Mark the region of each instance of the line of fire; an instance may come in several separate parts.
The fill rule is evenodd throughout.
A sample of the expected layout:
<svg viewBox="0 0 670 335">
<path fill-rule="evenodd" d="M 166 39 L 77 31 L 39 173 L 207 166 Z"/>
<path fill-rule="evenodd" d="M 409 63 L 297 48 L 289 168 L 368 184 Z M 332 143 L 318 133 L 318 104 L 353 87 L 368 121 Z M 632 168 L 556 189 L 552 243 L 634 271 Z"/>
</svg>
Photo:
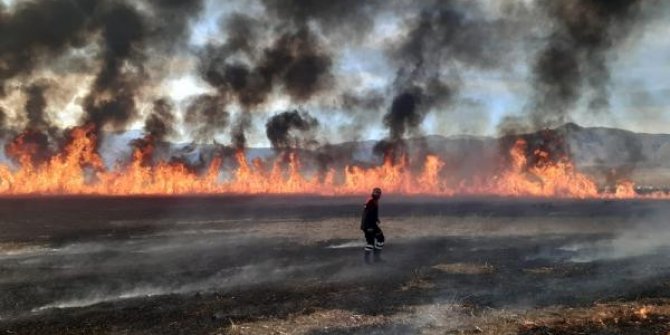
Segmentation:
<svg viewBox="0 0 670 335">
<path fill-rule="evenodd" d="M 382 156 L 382 162 L 378 164 L 336 166 L 333 158 L 327 157 L 329 164 L 321 162 L 328 153 L 286 148 L 272 158 L 248 160 L 244 150 L 220 149 L 212 153 L 208 162 L 195 166 L 184 161 L 175 159 L 161 161 L 154 158 L 156 144 L 151 134 L 135 142 L 131 156 L 126 163 L 120 163 L 111 168 L 106 167 L 98 151 L 97 135 L 93 126 L 85 125 L 68 130 L 59 150 L 49 155 L 40 143 L 47 136 L 29 129 L 13 138 L 5 147 L 6 153 L 15 164 L 0 164 L 0 195 L 157 195 L 220 194 L 295 194 L 350 195 L 378 186 L 392 193 L 403 195 L 472 196 L 479 195 L 498 196 L 589 198 L 605 198 L 664 197 L 665 193 L 661 191 L 638 193 L 633 182 L 626 179 L 615 180 L 608 185 L 596 182 L 595 178 L 579 171 L 564 148 L 556 145 L 561 139 L 555 131 L 549 130 L 530 135 L 501 139 L 505 149 L 491 161 L 481 163 L 495 166 L 492 170 L 465 177 L 451 176 L 449 167 L 450 162 L 436 154 L 412 155 L 400 143 L 390 147 Z"/>
</svg>

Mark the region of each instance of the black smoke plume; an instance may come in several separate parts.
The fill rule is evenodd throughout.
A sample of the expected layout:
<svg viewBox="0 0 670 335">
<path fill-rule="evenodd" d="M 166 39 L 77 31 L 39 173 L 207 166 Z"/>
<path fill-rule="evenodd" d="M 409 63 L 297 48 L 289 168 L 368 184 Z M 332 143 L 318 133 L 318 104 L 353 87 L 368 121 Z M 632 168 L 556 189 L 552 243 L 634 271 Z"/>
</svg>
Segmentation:
<svg viewBox="0 0 670 335">
<path fill-rule="evenodd" d="M 555 126 L 570 121 L 570 115 L 579 99 L 587 92 L 589 99 L 589 108 L 593 111 L 603 111 L 609 107 L 608 87 L 610 80 L 610 71 L 608 63 L 608 52 L 617 46 L 631 31 L 639 20 L 642 1 L 634 0 L 568 0 L 566 1 L 540 1 L 539 4 L 551 19 L 552 29 L 546 41 L 546 46 L 538 53 L 533 65 L 534 91 L 530 108 L 532 126 L 538 128 Z"/>
<path fill-rule="evenodd" d="M 0 51 L 0 96 L 2 96 L 5 81 L 19 75 L 26 75 L 31 73 L 36 66 L 70 49 L 80 47 L 84 45 L 88 37 L 94 14 L 103 1 L 71 0 L 45 0 L 43 1 L 19 1 L 9 10 L 0 7 L 0 40 L 2 44 Z"/>
<path fill-rule="evenodd" d="M 423 119 L 424 115 L 420 112 L 420 108 L 422 97 L 421 91 L 417 89 L 417 92 L 405 92 L 396 96 L 393 101 L 389 112 L 385 115 L 383 120 L 384 124 L 389 130 L 389 136 L 392 141 L 402 140 L 403 137 L 408 129 L 414 129 L 418 127 Z"/>
<path fill-rule="evenodd" d="M 102 127 L 108 124 L 119 130 L 136 115 L 135 96 L 140 80 L 139 76 L 131 76 L 122 70 L 125 62 L 135 60 L 134 64 L 141 67 L 141 55 L 137 54 L 145 34 L 145 24 L 142 17 L 134 8 L 122 3 L 114 3 L 111 8 L 102 15 L 101 21 L 102 25 L 103 49 L 102 66 L 84 103 L 84 108 L 86 112 L 84 123 L 91 123 L 98 127 Z"/>
<path fill-rule="evenodd" d="M 407 92 L 397 95 L 394 99 L 390 109 L 383 119 L 384 124 L 389 130 L 389 134 L 388 139 L 378 142 L 374 148 L 374 152 L 378 154 L 390 157 L 392 162 L 397 162 L 401 155 L 406 154 L 406 146 L 404 142 L 404 136 L 408 128 L 413 129 L 417 128 L 423 120 L 424 114 L 418 109 L 421 102 L 420 92 Z"/>
<path fill-rule="evenodd" d="M 304 102 L 321 92 L 329 89 L 333 80 L 331 72 L 332 63 L 331 56 L 320 43 L 316 35 L 307 27 L 290 28 L 281 26 L 277 27 L 267 20 L 263 21 L 240 14 L 233 14 L 223 21 L 222 26 L 228 37 L 227 41 L 220 45 L 208 44 L 200 53 L 199 71 L 202 78 L 218 91 L 220 96 L 229 97 L 242 107 L 243 113 L 232 129 L 233 145 L 241 149 L 245 144 L 245 131 L 251 120 L 251 112 L 268 100 L 270 94 L 277 90 L 287 95 L 295 102 Z M 264 45 L 264 41 L 269 34 L 272 41 L 270 45 Z"/>
<path fill-rule="evenodd" d="M 278 78 L 286 93 L 298 102 L 305 101 L 317 93 L 329 88 L 330 73 L 332 62 L 329 55 L 324 52 L 319 46 L 315 36 L 308 29 L 302 29 L 294 33 L 284 34 L 277 39 L 273 47 L 266 50 L 260 69 L 272 73 Z"/>
<path fill-rule="evenodd" d="M 297 131 L 302 135 L 307 135 L 318 127 L 319 123 L 318 120 L 311 116 L 307 112 L 294 110 L 292 111 L 286 111 L 273 116 L 266 122 L 266 134 L 271 143 L 273 148 L 278 151 L 283 151 L 298 148 L 305 144 L 309 144 L 312 140 L 308 140 L 291 131 Z"/>
<path fill-rule="evenodd" d="M 161 98 L 154 101 L 151 114 L 145 119 L 144 129 L 145 135 L 141 138 L 133 140 L 131 144 L 135 149 L 139 149 L 142 154 L 142 164 L 149 165 L 155 161 L 159 153 L 164 153 L 169 151 L 169 146 L 165 141 L 166 137 L 174 132 L 174 126 L 175 118 L 173 112 L 174 105 L 166 98 Z"/>
<path fill-rule="evenodd" d="M 100 61 L 101 67 L 87 97 L 82 104 L 86 113 L 81 123 L 93 123 L 97 129 L 108 124 L 117 129 L 122 129 L 124 125 L 136 115 L 135 99 L 137 91 L 148 82 L 142 80 L 143 62 L 148 47 L 154 52 L 171 51 L 188 37 L 189 23 L 203 8 L 203 0 L 150 0 L 138 7 L 134 2 L 105 0 L 96 1 L 86 0 L 45 0 L 41 1 L 18 1 L 10 7 L 0 7 L 0 38 L 2 45 L 0 52 L 0 93 L 4 91 L 6 81 L 20 75 L 28 76 L 54 59 L 74 50 L 81 49 L 100 40 L 100 52 L 92 56 Z M 80 70 L 80 62 L 71 63 L 73 72 Z"/>
<path fill-rule="evenodd" d="M 239 26 L 226 25 L 231 35 L 227 44 L 219 46 L 208 45 L 201 54 L 200 70 L 201 76 L 224 95 L 232 95 L 245 108 L 249 109 L 265 102 L 274 88 L 278 87 L 295 101 L 300 102 L 305 101 L 320 91 L 326 89 L 330 78 L 331 58 L 320 47 L 314 35 L 307 28 L 292 32 L 288 32 L 278 35 L 270 47 L 264 48 L 258 53 L 260 41 L 253 41 L 255 31 L 251 27 L 245 28 L 252 24 L 251 19 L 237 15 L 232 18 L 233 22 L 240 22 Z M 249 54 L 251 59 L 259 59 L 255 64 L 250 65 L 234 60 L 234 56 L 239 53 Z"/>
<path fill-rule="evenodd" d="M 424 76 L 431 76 L 430 70 L 435 70 L 439 73 L 439 67 L 453 61 L 457 61 L 467 66 L 474 66 L 482 68 L 492 68 L 498 66 L 503 59 L 506 48 L 503 41 L 496 40 L 510 29 L 508 21 L 487 21 L 475 2 L 464 2 L 446 0 L 422 8 L 418 16 L 409 20 L 408 25 L 408 30 L 401 42 L 389 50 L 389 54 L 396 63 L 400 65 L 400 75 L 406 75 L 408 79 L 419 79 Z"/>
<path fill-rule="evenodd" d="M 229 124 L 230 118 L 229 112 L 225 109 L 227 105 L 226 101 L 217 95 L 213 95 L 203 94 L 192 100 L 187 108 L 184 120 L 186 124 L 192 132 L 194 139 L 200 141 L 211 141 L 217 135 L 223 132 Z"/>
<path fill-rule="evenodd" d="M 397 5 L 393 2 L 374 0 L 365 1 L 347 0 L 322 2 L 307 0 L 262 0 L 266 12 L 278 28 L 277 31 L 292 31 L 315 27 L 321 37 L 319 47 L 329 54 L 337 54 L 342 45 L 354 46 L 368 39 L 378 16 L 384 15 L 386 11 L 392 9 Z M 335 89 L 337 84 L 331 74 L 326 74 L 320 81 L 325 86 L 320 91 L 338 95 L 332 102 L 352 119 L 352 123 L 337 130 L 343 139 L 359 139 L 362 130 L 374 123 L 378 123 L 378 113 L 385 102 L 383 89 L 361 92 L 358 87 L 339 94 Z M 323 67 L 334 62 L 331 58 L 320 57 L 310 65 L 305 63 L 305 67 Z"/>
<path fill-rule="evenodd" d="M 460 84 L 459 78 L 446 70 L 456 64 L 464 66 L 491 69 L 496 67 L 504 60 L 505 48 L 501 37 L 510 29 L 505 21 L 488 21 L 482 18 L 481 11 L 474 2 L 440 1 L 423 7 L 417 18 L 410 19 L 407 23 L 407 31 L 403 39 L 389 50 L 388 55 L 398 68 L 392 89 L 394 96 L 391 106 L 384 116 L 383 121 L 389 132 L 388 137 L 377 144 L 375 152 L 391 156 L 394 160 L 404 155 L 406 148 L 404 139 L 407 134 L 417 132 L 427 113 L 433 110 L 445 111 L 453 103 Z"/>
<path fill-rule="evenodd" d="M 233 125 L 231 135 L 233 147 L 238 151 L 244 150 L 247 142 L 245 133 L 247 129 L 251 126 L 251 116 L 249 112 L 242 112 L 235 121 Z"/>
<path fill-rule="evenodd" d="M 378 124 L 378 119 L 379 113 L 383 108 L 386 102 L 385 93 L 379 89 L 370 89 L 360 91 L 348 90 L 340 94 L 336 102 L 337 107 L 341 108 L 343 113 L 351 118 L 351 122 L 342 125 L 336 130 L 340 134 L 340 138 L 355 141 L 359 140 L 363 131 L 369 126 Z"/>
<path fill-rule="evenodd" d="M 192 21 L 204 8 L 204 0 L 149 0 L 151 7 L 151 18 L 147 35 L 150 43 L 159 51 L 174 53 L 178 52 L 182 49 L 186 49 L 183 43 L 188 39 Z"/>
<path fill-rule="evenodd" d="M 13 137 L 10 142 L 6 144 L 5 150 L 10 157 L 16 161 L 20 160 L 22 156 L 26 156 L 30 158 L 30 162 L 35 165 L 47 161 L 53 153 L 50 145 L 53 138 L 56 134 L 56 128 L 50 125 L 45 114 L 45 110 L 47 106 L 47 101 L 45 97 L 45 93 L 48 88 L 48 84 L 41 82 L 35 82 L 26 87 L 24 91 L 26 98 L 25 108 L 26 125 L 25 129 Z"/>
<path fill-rule="evenodd" d="M 174 132 L 174 128 L 175 118 L 173 113 L 174 105 L 166 98 L 161 98 L 154 101 L 152 112 L 146 120 L 144 128 L 146 133 L 149 134 L 157 140 L 165 140 L 166 137 Z"/>
<path fill-rule="evenodd" d="M 367 90 L 362 92 L 347 91 L 342 94 L 340 98 L 342 107 L 345 109 L 345 112 L 363 110 L 375 110 L 384 106 L 384 97 L 383 92 L 376 90 Z"/>
<path fill-rule="evenodd" d="M 37 130 L 45 130 L 48 126 L 48 122 L 45 113 L 45 109 L 47 106 L 47 102 L 45 96 L 45 92 L 48 88 L 46 84 L 37 83 L 33 83 L 26 88 L 25 93 L 27 97 L 25 105 L 25 110 L 27 118 L 27 128 Z"/>
<path fill-rule="evenodd" d="M 362 1 L 352 0 L 328 1 L 296 0 L 263 0 L 263 4 L 270 15 L 280 22 L 281 27 L 304 27 L 311 23 L 318 24 L 319 28 L 328 36 L 342 42 L 349 42 L 353 39 L 363 39 L 372 28 L 374 24 L 374 15 L 379 12 L 380 6 L 385 1 L 377 0 Z"/>
<path fill-rule="evenodd" d="M 4 136 L 6 131 L 7 131 L 7 118 L 5 110 L 1 107 L 0 108 L 0 137 Z"/>
</svg>

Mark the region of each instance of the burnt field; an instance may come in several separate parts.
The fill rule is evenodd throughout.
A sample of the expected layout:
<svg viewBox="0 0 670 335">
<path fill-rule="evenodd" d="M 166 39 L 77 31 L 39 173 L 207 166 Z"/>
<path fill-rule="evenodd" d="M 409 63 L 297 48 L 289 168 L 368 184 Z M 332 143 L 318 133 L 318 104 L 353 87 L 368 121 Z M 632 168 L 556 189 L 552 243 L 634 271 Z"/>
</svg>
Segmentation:
<svg viewBox="0 0 670 335">
<path fill-rule="evenodd" d="M 387 245 L 378 264 L 363 263 L 362 236 L 357 227 L 364 197 L 230 197 L 120 198 L 61 197 L 57 198 L 0 198 L 0 334 L 259 334 L 427 334 L 460 333 L 511 334 L 667 334 L 670 330 L 670 206 L 663 200 L 554 200 L 544 199 L 383 197 L 380 212 Z"/>
</svg>

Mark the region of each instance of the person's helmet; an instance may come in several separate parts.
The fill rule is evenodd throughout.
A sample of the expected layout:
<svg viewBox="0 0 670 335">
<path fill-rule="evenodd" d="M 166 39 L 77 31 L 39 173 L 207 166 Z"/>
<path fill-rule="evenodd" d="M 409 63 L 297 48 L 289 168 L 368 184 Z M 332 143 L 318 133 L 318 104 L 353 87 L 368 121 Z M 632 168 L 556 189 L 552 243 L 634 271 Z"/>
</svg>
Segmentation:
<svg viewBox="0 0 670 335">
<path fill-rule="evenodd" d="M 382 192 L 381 188 L 380 188 L 376 187 L 378 188 L 374 188 L 372 192 L 372 197 L 377 198 L 377 199 L 381 197 Z"/>
</svg>

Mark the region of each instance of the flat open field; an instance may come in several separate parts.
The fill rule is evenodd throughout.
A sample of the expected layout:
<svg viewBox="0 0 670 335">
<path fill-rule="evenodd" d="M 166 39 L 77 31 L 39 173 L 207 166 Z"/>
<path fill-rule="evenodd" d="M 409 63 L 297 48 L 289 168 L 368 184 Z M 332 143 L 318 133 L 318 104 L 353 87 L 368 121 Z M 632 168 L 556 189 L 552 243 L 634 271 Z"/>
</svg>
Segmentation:
<svg viewBox="0 0 670 335">
<path fill-rule="evenodd" d="M 461 334 L 670 334 L 670 202 L 645 200 L 618 201 L 473 198 L 382 198 L 381 217 L 387 243 L 380 263 L 364 264 L 359 219 L 364 198 L 293 197 L 64 198 L 0 199 L 0 334 Z"/>
</svg>

